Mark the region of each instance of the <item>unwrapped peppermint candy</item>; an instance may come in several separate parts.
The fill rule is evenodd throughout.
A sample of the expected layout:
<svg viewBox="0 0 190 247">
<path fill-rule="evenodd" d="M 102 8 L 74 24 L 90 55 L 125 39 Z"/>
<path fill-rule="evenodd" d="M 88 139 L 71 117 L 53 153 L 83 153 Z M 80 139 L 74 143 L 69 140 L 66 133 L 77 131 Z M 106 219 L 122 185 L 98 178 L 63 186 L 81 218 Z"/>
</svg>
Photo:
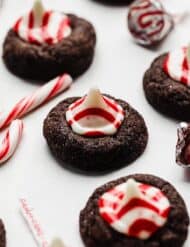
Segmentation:
<svg viewBox="0 0 190 247">
<path fill-rule="evenodd" d="M 176 162 L 181 166 L 186 167 L 190 167 L 190 123 L 181 122 L 179 127 L 178 130 L 178 139 L 176 147 Z"/>
<path fill-rule="evenodd" d="M 159 0 L 136 0 L 131 6 L 129 10 L 128 17 L 128 26 L 129 30 L 137 43 L 148 46 L 157 44 L 165 38 L 173 28 L 175 23 L 173 16 L 166 11 L 163 6 Z"/>
</svg>

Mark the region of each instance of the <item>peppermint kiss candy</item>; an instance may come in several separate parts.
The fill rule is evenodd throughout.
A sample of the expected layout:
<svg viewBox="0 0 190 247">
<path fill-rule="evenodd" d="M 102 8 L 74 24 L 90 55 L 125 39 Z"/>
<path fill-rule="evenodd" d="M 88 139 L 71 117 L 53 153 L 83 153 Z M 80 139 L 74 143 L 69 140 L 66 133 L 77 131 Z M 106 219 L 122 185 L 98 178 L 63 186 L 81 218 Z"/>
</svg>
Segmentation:
<svg viewBox="0 0 190 247">
<path fill-rule="evenodd" d="M 185 122 L 181 122 L 179 126 L 177 131 L 178 137 L 176 148 L 176 161 L 180 166 L 189 167 L 190 167 L 190 124 Z"/>
<path fill-rule="evenodd" d="M 189 47 L 180 48 L 176 50 L 169 53 L 164 63 L 164 70 L 172 79 L 185 84 L 185 85 L 190 86 L 190 44 Z"/>
<path fill-rule="evenodd" d="M 41 0 L 36 0 L 34 4 L 33 9 L 27 14 L 19 19 L 16 23 L 13 28 L 14 30 L 19 36 L 21 38 L 28 42 L 38 44 L 45 44 L 45 43 L 49 44 L 49 45 L 58 43 L 58 42 L 67 37 L 71 34 L 72 30 L 71 29 L 70 22 L 68 16 L 65 15 L 60 12 L 56 11 L 46 11 L 43 6 Z"/>
<path fill-rule="evenodd" d="M 98 202 L 100 215 L 112 228 L 119 232 L 128 235 L 126 236 L 134 237 L 145 240 L 152 236 L 154 233 L 166 223 L 169 213 L 170 209 L 170 205 L 169 201 L 166 196 L 162 193 L 160 189 L 146 184 L 139 183 L 132 179 L 129 179 L 127 182 L 119 185 L 102 195 Z"/>
<path fill-rule="evenodd" d="M 159 42 L 165 37 L 167 36 L 174 26 L 174 21 L 172 16 L 166 12 L 161 3 L 159 0 L 136 0 L 131 6 L 128 13 L 128 27 L 136 42 L 142 45 L 153 45 Z"/>
<path fill-rule="evenodd" d="M 97 136 L 114 135 L 118 129 L 121 125 L 124 119 L 124 112 L 121 106 L 115 101 L 107 97 L 102 95 L 98 89 L 91 89 L 88 94 L 88 95 L 82 98 L 71 104 L 66 113 L 66 119 L 68 123 L 72 128 L 73 132 L 74 132 L 80 135 L 91 136 Z"/>
</svg>

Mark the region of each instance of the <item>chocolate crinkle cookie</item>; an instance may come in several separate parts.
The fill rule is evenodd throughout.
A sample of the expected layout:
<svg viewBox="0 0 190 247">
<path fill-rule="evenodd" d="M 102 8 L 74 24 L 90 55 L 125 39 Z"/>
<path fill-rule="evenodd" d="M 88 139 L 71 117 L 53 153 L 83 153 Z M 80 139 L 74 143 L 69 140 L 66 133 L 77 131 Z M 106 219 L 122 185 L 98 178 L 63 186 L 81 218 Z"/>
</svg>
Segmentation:
<svg viewBox="0 0 190 247">
<path fill-rule="evenodd" d="M 180 120 L 190 120 L 190 89 L 188 85 L 179 81 L 174 79 L 165 72 L 164 67 L 168 54 L 163 54 L 154 60 L 149 69 L 145 72 L 143 83 L 145 95 L 148 101 L 155 109 L 164 114 L 172 118 Z M 176 69 L 174 66 L 171 68 Z"/>
<path fill-rule="evenodd" d="M 6 247 L 6 233 L 4 225 L 2 220 L 0 220 L 0 247 Z"/>
<path fill-rule="evenodd" d="M 151 175 L 141 174 L 137 174 L 121 178 L 117 180 L 108 183 L 96 189 L 88 201 L 87 204 L 80 214 L 80 233 L 86 247 L 132 247 L 182 247 L 187 237 L 188 232 L 189 218 L 185 204 L 182 198 L 172 185 L 162 179 Z M 124 184 L 124 192 L 125 190 L 125 183 L 131 183 L 129 187 L 133 190 L 128 192 L 128 196 L 133 196 L 137 197 L 138 193 L 135 192 L 133 182 L 130 181 L 133 180 L 142 184 L 137 186 L 142 189 L 144 199 L 146 196 L 146 191 L 152 195 L 154 193 L 159 196 L 152 197 L 153 203 L 162 209 L 169 206 L 169 211 L 163 214 L 167 219 L 163 226 L 159 227 L 156 232 L 152 224 L 147 224 L 146 220 L 144 224 L 138 224 L 135 229 L 128 228 L 128 223 L 125 227 L 129 229 L 124 233 L 115 230 L 116 227 L 121 231 L 123 224 L 128 221 L 135 221 L 135 217 L 139 217 L 134 213 L 128 217 L 127 214 L 130 214 L 130 211 L 137 206 L 137 200 L 135 198 L 135 204 L 129 202 L 122 212 L 126 213 L 125 217 L 122 218 L 122 224 L 117 224 L 119 221 L 114 222 L 110 225 L 107 221 L 114 221 L 111 209 L 115 209 L 121 198 L 121 192 L 118 193 L 119 185 Z M 141 211 L 141 213 L 148 217 L 148 213 L 152 214 L 151 210 L 147 211 L 146 207 L 150 207 L 150 205 L 139 199 L 138 203 L 141 203 L 141 207 L 135 209 Z M 155 231 L 150 237 L 144 231 L 140 232 L 139 229 L 143 228 L 147 226 L 148 232 Z M 133 237 L 126 234 L 129 230 L 131 230 L 130 234 L 136 233 L 140 237 Z M 150 218 L 152 221 L 156 220 L 155 214 L 154 217 Z M 104 209 L 100 214 L 100 207 Z M 147 197 L 149 202 L 151 197 Z M 114 198 L 117 198 L 115 203 Z"/>
<path fill-rule="evenodd" d="M 44 122 L 43 132 L 51 151 L 56 158 L 58 158 L 63 166 L 69 165 L 71 167 L 78 170 L 88 172 L 108 172 L 112 170 L 117 169 L 130 163 L 137 159 L 144 151 L 148 140 L 148 132 L 144 121 L 141 115 L 128 104 L 124 100 L 116 99 L 110 96 L 105 98 L 113 104 L 113 100 L 123 108 L 123 118 L 121 126 L 117 126 L 117 131 L 113 125 L 113 129 L 116 133 L 109 135 L 97 136 L 97 134 L 103 134 L 96 131 L 92 132 L 86 136 L 81 134 L 75 133 L 66 119 L 66 113 L 69 107 L 76 102 L 76 107 L 81 98 L 75 97 L 66 99 L 57 105 L 48 115 Z M 77 118 L 85 112 L 77 114 Z M 106 115 L 111 116 L 107 112 Z M 78 127 L 78 123 L 74 124 Z M 83 117 L 82 121 L 84 121 Z"/>
<path fill-rule="evenodd" d="M 70 74 L 71 76 L 76 77 L 84 73 L 88 69 L 91 64 L 93 59 L 95 46 L 96 42 L 96 36 L 94 28 L 89 22 L 72 14 L 67 14 L 70 21 L 70 25 L 72 30 L 69 36 L 54 44 L 43 43 L 41 44 L 32 43 L 28 42 L 22 38 L 12 29 L 8 33 L 4 42 L 3 49 L 3 59 L 7 67 L 10 71 L 16 75 L 21 77 L 39 81 L 47 81 L 57 76 L 66 72 Z"/>
</svg>

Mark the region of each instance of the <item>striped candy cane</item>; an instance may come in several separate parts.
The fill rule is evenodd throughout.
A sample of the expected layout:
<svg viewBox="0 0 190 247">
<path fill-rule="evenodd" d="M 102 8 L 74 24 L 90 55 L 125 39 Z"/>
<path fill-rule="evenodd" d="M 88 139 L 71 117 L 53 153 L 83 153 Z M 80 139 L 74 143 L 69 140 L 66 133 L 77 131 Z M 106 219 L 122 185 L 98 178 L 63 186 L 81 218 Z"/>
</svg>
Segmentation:
<svg viewBox="0 0 190 247">
<path fill-rule="evenodd" d="M 7 112 L 0 113 L 0 130 L 11 124 L 10 128 L 6 132 L 0 147 L 0 165 L 6 161 L 13 155 L 21 140 L 23 131 L 23 122 L 20 120 L 16 120 L 30 112 L 40 106 L 44 104 L 54 97 L 67 89 L 72 83 L 72 78 L 67 74 L 63 74 L 65 75 L 60 76 L 41 87 L 36 91 L 32 94 L 24 98 L 17 103 L 12 109 Z"/>
<path fill-rule="evenodd" d="M 72 78 L 67 74 L 63 74 L 65 75 L 60 76 L 41 87 L 36 91 L 32 94 L 20 100 L 12 109 L 7 112 L 0 113 L 0 129 L 1 129 L 7 126 L 14 120 L 22 117 L 28 113 L 32 111 L 38 107 L 44 104 L 57 95 L 66 90 L 70 86 L 72 82 Z"/>
<path fill-rule="evenodd" d="M 9 129 L 6 132 L 4 137 L 3 138 L 2 143 L 0 147 L 0 164 L 4 163 L 6 161 L 13 155 L 21 140 L 23 132 L 23 128 L 24 126 L 22 121 L 20 120 L 14 120 L 11 125 Z"/>
</svg>

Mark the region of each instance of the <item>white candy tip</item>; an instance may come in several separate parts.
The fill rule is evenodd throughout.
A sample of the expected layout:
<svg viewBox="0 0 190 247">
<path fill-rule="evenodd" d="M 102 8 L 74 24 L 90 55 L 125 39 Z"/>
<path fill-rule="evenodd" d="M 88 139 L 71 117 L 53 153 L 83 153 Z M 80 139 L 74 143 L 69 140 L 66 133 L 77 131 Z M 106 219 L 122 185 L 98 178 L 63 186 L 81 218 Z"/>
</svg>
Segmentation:
<svg viewBox="0 0 190 247">
<path fill-rule="evenodd" d="M 43 4 L 41 0 L 35 0 L 33 6 L 34 9 L 44 9 Z"/>
<path fill-rule="evenodd" d="M 35 16 L 35 19 L 38 24 L 40 24 L 41 19 L 45 11 L 45 9 L 41 0 L 35 0 L 34 4 L 33 5 L 33 12 Z"/>
<path fill-rule="evenodd" d="M 86 104 L 86 107 L 97 107 L 101 108 L 106 109 L 107 107 L 103 99 L 103 97 L 98 87 L 93 87 L 95 88 L 91 88 L 88 93 L 86 99 L 84 103 L 85 106 Z"/>
<path fill-rule="evenodd" d="M 52 242 L 49 247 L 66 247 L 62 241 L 61 239 L 57 238 L 55 238 Z"/>
<path fill-rule="evenodd" d="M 101 94 L 100 89 L 98 87 L 94 86 L 95 87 L 90 88 L 88 94 L 96 93 Z"/>
<path fill-rule="evenodd" d="M 141 195 L 140 191 L 138 187 L 138 183 L 133 179 L 128 179 L 128 181 L 126 183 L 126 194 L 128 198 L 131 197 L 136 197 L 134 196 L 139 197 Z"/>
</svg>

